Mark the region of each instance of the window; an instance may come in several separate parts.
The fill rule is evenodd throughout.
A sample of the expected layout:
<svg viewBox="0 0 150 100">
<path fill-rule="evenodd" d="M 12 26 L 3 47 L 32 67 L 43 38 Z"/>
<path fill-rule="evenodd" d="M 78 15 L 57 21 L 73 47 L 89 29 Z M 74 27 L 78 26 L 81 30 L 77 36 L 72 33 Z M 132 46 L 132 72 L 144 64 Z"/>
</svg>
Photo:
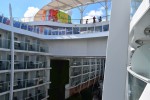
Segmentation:
<svg viewBox="0 0 150 100">
<path fill-rule="evenodd" d="M 16 37 L 14 37 L 14 40 L 17 41 L 19 39 Z"/>
</svg>

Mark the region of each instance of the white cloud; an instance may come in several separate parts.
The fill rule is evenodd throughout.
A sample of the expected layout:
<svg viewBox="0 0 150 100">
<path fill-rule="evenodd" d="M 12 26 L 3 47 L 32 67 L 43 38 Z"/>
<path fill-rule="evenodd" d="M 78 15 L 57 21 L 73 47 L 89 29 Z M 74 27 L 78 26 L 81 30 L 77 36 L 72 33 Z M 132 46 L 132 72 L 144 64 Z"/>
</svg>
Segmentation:
<svg viewBox="0 0 150 100">
<path fill-rule="evenodd" d="M 87 15 L 83 17 L 83 23 L 86 23 L 86 19 L 88 19 L 88 23 L 92 23 L 93 21 L 93 17 L 95 16 L 97 18 L 100 18 L 98 17 L 105 15 L 103 13 L 104 7 L 102 7 L 97 10 L 92 10 L 89 12 L 85 14 Z M 98 19 L 96 19 L 96 20 L 97 20 Z"/>
<path fill-rule="evenodd" d="M 24 18 L 21 19 L 21 21 L 26 22 L 33 21 L 35 15 L 39 10 L 39 8 L 33 7 L 28 7 L 27 11 L 24 13 Z"/>
</svg>

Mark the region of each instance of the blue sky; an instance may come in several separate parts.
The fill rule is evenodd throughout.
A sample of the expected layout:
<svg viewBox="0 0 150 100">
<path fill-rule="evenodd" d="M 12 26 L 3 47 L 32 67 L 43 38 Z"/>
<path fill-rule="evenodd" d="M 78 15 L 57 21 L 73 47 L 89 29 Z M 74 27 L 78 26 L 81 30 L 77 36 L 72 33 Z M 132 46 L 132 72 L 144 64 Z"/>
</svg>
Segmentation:
<svg viewBox="0 0 150 100">
<path fill-rule="evenodd" d="M 34 16 L 29 13 L 32 13 L 33 11 L 37 11 L 37 9 L 39 9 L 43 7 L 45 5 L 51 1 L 52 0 L 0 0 L 1 1 L 0 8 L 0 14 L 2 14 L 7 17 L 9 17 L 9 3 L 11 3 L 13 12 L 13 17 L 16 17 L 21 18 L 25 17 Z M 100 5 L 102 4 L 96 3 L 98 4 L 93 4 L 89 6 L 86 7 L 85 11 L 83 17 L 84 15 L 84 19 L 89 18 L 93 16 L 96 16 L 97 17 L 101 15 L 103 16 L 105 13 L 102 6 Z M 72 19 L 79 19 L 80 17 L 79 10 L 77 9 L 73 9 L 72 12 Z M 33 10 L 32 12 L 29 10 Z"/>
</svg>

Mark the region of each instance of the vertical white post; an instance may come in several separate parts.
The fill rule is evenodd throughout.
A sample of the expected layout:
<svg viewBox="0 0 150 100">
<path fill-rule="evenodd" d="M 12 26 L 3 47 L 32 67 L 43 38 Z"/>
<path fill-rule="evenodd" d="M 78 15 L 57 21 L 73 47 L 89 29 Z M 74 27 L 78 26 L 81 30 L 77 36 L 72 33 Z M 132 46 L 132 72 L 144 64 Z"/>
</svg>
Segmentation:
<svg viewBox="0 0 150 100">
<path fill-rule="evenodd" d="M 110 24 L 110 28 L 108 40 L 107 50 L 106 59 L 106 63 L 104 81 L 103 100 L 124 100 L 126 99 L 125 95 L 126 87 L 126 78 L 128 59 L 128 42 L 130 17 L 130 0 L 112 0 L 112 7 Z"/>
<path fill-rule="evenodd" d="M 10 87 L 10 95 L 9 100 L 13 100 L 13 93 L 14 79 L 14 33 L 15 32 L 11 31 L 11 74 Z M 10 18 L 10 23 L 13 28 L 13 24 L 12 11 L 11 4 L 9 4 L 9 8 Z"/>
<path fill-rule="evenodd" d="M 107 4 L 108 0 L 105 0 L 105 9 L 106 17 L 106 21 L 108 21 L 108 2 Z"/>
</svg>

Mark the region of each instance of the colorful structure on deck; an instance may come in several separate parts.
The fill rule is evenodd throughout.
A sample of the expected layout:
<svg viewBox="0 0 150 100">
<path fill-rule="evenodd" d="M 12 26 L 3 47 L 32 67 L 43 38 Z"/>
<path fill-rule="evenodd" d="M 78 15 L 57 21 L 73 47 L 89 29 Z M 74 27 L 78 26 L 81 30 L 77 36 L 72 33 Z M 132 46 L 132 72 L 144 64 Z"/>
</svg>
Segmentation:
<svg viewBox="0 0 150 100">
<path fill-rule="evenodd" d="M 42 15 L 41 16 L 37 16 L 33 19 L 35 19 L 35 21 L 40 21 L 38 20 L 46 21 L 44 20 L 48 21 L 51 21 L 65 23 L 71 23 L 71 16 L 67 14 L 62 11 L 53 9 L 48 9 L 50 10 L 43 10 Z M 39 17 L 41 18 L 38 18 Z"/>
</svg>

